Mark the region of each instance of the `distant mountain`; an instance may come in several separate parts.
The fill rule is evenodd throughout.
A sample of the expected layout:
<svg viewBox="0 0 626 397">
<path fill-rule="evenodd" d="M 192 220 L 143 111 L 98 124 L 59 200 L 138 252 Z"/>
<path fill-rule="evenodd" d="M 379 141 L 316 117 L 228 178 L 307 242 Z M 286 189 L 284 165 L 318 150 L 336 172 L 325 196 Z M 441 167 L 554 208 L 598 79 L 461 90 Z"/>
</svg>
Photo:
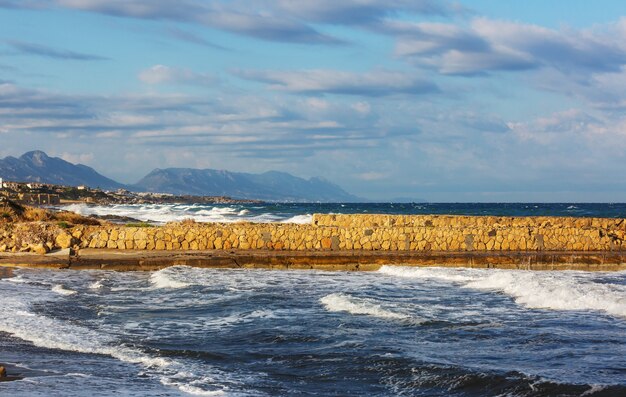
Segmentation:
<svg viewBox="0 0 626 397">
<path fill-rule="evenodd" d="M 115 190 L 121 188 L 137 191 L 170 193 L 180 195 L 223 196 L 244 199 L 255 199 L 271 201 L 319 202 L 359 202 L 366 201 L 346 192 L 338 186 L 321 178 L 305 179 L 293 176 L 287 173 L 272 171 L 261 174 L 238 173 L 220 170 L 174 168 L 153 170 L 136 184 L 130 186 L 119 183 L 100 174 L 88 166 L 71 163 L 56 157 L 50 157 L 42 151 L 31 151 L 18 158 L 10 156 L 0 160 L 0 177 L 7 181 L 48 183 L 52 184 L 74 186 L 83 185 L 106 190 Z"/>
<path fill-rule="evenodd" d="M 90 167 L 80 164 L 73 164 L 57 157 L 50 157 L 45 153 L 41 151 L 30 151 L 18 158 L 10 156 L 0 160 L 0 178 L 11 181 L 24 182 L 34 182 L 73 186 L 82 185 L 86 185 L 92 187 L 99 187 L 106 190 L 111 190 L 124 187 L 124 185 L 103 176 Z"/>
<path fill-rule="evenodd" d="M 306 201 L 335 202 L 355 202 L 364 200 L 346 192 L 338 186 L 321 178 L 315 178 L 305 179 L 293 176 L 287 173 L 272 171 L 261 174 L 238 173 L 221 170 L 176 168 L 155 169 L 140 181 L 132 187 L 136 190 L 141 190 L 151 192 L 160 192 L 176 194 L 215 195 L 222 195 L 247 199 L 258 199 L 272 201 L 291 201 L 302 202 Z"/>
</svg>

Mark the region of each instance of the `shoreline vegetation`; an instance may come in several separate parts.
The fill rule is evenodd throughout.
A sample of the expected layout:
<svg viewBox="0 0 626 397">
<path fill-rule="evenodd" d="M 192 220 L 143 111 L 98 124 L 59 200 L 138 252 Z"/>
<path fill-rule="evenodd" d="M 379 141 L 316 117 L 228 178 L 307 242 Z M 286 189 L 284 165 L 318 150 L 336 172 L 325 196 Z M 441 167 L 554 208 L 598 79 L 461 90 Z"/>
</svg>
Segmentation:
<svg viewBox="0 0 626 397">
<path fill-rule="evenodd" d="M 547 270 L 596 270 L 607 271 L 626 270 L 626 223 L 624 219 L 604 218 L 524 217 L 421 215 L 349 215 L 315 214 L 310 224 L 248 223 L 200 223 L 190 220 L 157 226 L 132 223 L 124 225 L 62 211 L 53 211 L 21 205 L 5 199 L 0 204 L 0 266 L 9 267 L 17 266 L 74 269 L 151 270 L 176 265 L 224 268 L 314 269 L 331 270 L 376 270 L 383 264 L 418 266 L 447 266 Z"/>
</svg>

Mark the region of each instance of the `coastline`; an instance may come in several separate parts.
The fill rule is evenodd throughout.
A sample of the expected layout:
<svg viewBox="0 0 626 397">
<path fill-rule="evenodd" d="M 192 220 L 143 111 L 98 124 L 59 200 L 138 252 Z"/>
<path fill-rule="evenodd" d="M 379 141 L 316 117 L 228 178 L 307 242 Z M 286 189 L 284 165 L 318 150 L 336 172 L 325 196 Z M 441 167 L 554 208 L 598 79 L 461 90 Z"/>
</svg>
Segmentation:
<svg viewBox="0 0 626 397">
<path fill-rule="evenodd" d="M 554 251 L 548 252 L 518 251 L 496 252 L 458 251 L 421 252 L 416 251 L 289 251 L 247 250 L 207 250 L 195 251 L 185 250 L 163 251 L 102 249 L 82 249 L 76 254 L 68 249 L 44 255 L 28 253 L 0 253 L 0 276 L 10 274 L 10 268 L 16 267 L 50 269 L 136 271 L 153 271 L 172 266 L 186 266 L 202 268 L 300 270 L 351 271 L 377 271 L 382 265 L 396 265 L 418 267 L 454 267 L 529 270 L 621 271 L 626 271 L 626 251 L 614 252 Z"/>
</svg>

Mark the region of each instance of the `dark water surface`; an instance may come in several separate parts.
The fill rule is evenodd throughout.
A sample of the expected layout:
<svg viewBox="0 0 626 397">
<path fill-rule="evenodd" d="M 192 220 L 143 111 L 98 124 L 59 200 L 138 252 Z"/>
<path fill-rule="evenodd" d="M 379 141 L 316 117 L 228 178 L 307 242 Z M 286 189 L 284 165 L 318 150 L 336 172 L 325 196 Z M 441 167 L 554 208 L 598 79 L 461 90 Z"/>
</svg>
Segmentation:
<svg viewBox="0 0 626 397">
<path fill-rule="evenodd" d="M 0 280 L 0 361 L 27 376 L 23 381 L 0 383 L 0 396 L 168 396 L 191 395 L 318 396 L 626 396 L 626 273 L 544 272 L 464 269 L 386 267 L 375 273 L 354 273 L 306 271 L 221 270 L 176 267 L 155 272 L 49 271 L 17 270 L 13 278 Z"/>
</svg>

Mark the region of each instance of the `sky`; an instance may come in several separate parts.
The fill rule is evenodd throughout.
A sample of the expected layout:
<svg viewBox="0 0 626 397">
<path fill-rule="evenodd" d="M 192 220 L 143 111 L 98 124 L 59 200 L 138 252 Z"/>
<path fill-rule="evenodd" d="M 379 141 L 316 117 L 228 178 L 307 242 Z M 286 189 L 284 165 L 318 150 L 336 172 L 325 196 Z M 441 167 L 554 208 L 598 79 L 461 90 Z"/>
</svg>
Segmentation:
<svg viewBox="0 0 626 397">
<path fill-rule="evenodd" d="M 626 202 L 626 3 L 622 0 L 437 1 L 423 0 L 0 0 L 0 157 L 15 156 L 37 148 L 75 163 L 83 163 L 120 182 L 133 183 L 155 168 L 182 167 L 223 169 L 257 173 L 276 170 L 303 177 L 321 176 L 358 196 L 374 200 L 422 199 L 434 202 Z"/>
</svg>

